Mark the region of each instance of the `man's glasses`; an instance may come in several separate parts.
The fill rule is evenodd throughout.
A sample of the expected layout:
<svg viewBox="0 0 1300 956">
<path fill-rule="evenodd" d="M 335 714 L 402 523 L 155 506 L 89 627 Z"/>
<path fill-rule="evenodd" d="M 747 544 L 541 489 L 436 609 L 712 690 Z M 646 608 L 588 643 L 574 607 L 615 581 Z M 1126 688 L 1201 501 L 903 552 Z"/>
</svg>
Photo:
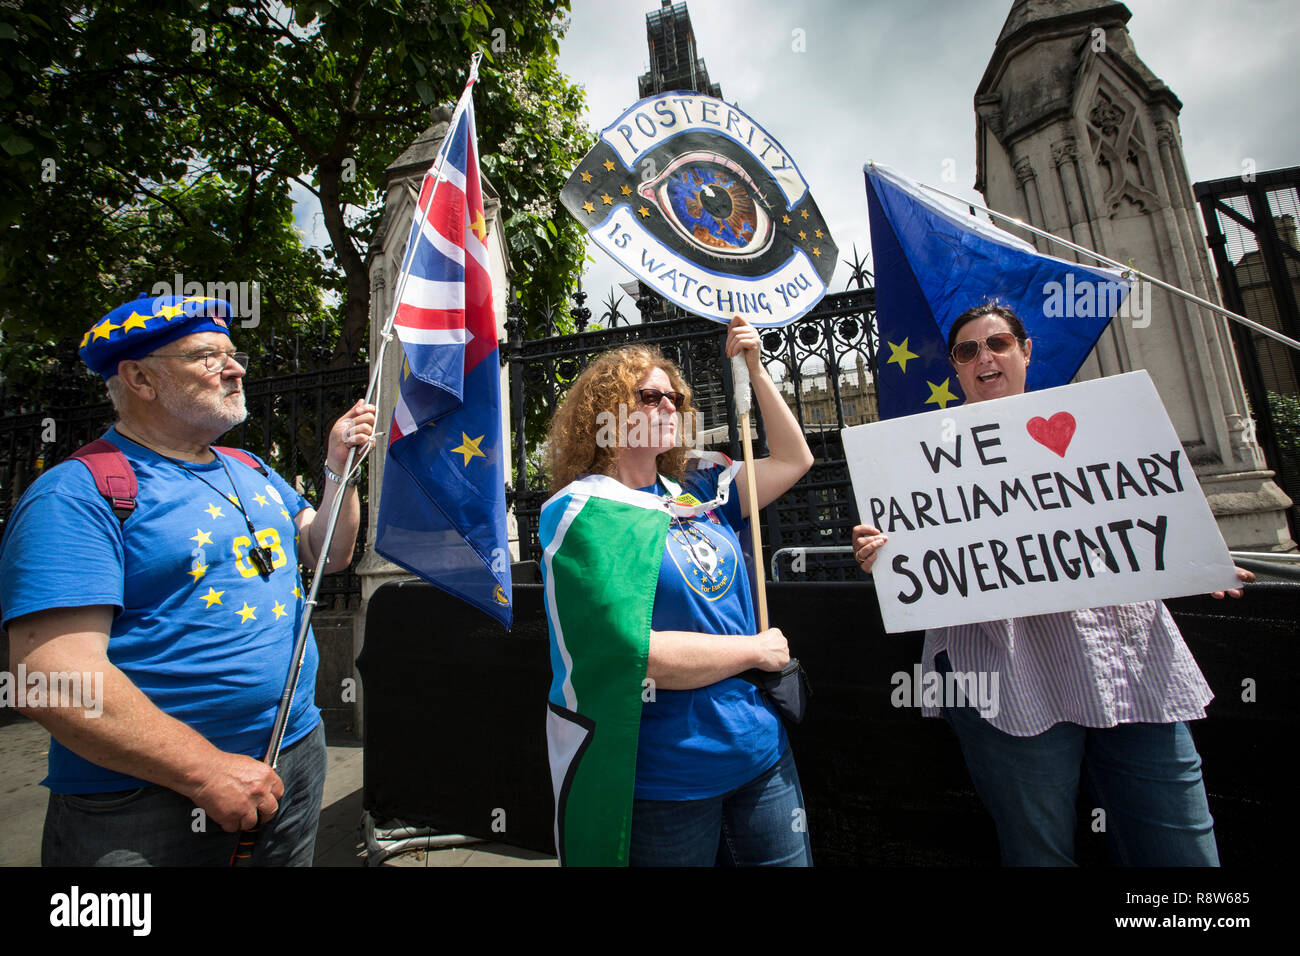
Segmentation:
<svg viewBox="0 0 1300 956">
<path fill-rule="evenodd" d="M 995 355 L 1007 354 L 1017 347 L 1019 341 L 1013 333 L 1007 332 L 1001 332 L 990 335 L 982 341 L 977 339 L 966 340 L 957 343 L 952 349 L 950 354 L 953 361 L 959 365 L 966 365 L 977 359 L 982 348 L 987 348 L 989 352 Z"/>
<path fill-rule="evenodd" d="M 665 396 L 669 398 L 675 407 L 679 408 L 685 403 L 685 395 L 679 392 L 673 391 L 664 392 L 656 389 L 644 388 L 637 390 L 637 394 L 642 404 L 647 407 L 658 407 Z"/>
<path fill-rule="evenodd" d="M 193 361 L 202 360 L 208 373 L 221 372 L 232 359 L 246 370 L 249 365 L 249 353 L 220 350 L 211 350 L 199 353 L 151 353 L 151 357 L 177 357 Z"/>
</svg>

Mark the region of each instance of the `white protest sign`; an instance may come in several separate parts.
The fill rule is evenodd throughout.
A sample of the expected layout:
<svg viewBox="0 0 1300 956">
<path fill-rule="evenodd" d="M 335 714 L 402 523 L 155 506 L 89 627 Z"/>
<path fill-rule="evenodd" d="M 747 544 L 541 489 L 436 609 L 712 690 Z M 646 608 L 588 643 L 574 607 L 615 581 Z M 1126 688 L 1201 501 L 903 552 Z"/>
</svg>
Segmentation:
<svg viewBox="0 0 1300 956">
<path fill-rule="evenodd" d="M 1209 592 L 1237 586 L 1234 566 L 1197 480 L 1147 372 L 1137 372 L 844 429 L 843 442 L 861 521 L 889 535 L 872 569 L 886 630 L 890 633 Z"/>
</svg>

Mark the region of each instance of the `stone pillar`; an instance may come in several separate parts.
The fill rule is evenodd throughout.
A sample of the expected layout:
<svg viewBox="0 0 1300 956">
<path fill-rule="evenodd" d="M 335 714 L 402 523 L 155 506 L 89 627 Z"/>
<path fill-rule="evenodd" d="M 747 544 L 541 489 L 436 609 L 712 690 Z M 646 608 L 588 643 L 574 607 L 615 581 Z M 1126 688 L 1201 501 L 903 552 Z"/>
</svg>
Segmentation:
<svg viewBox="0 0 1300 956">
<path fill-rule="evenodd" d="M 379 356 L 383 330 L 392 308 L 406 242 L 423 177 L 432 164 L 447 130 L 450 110 L 434 110 L 435 121 L 386 170 L 386 205 L 369 247 L 367 261 L 370 278 L 370 321 L 369 356 Z M 375 553 L 373 547 L 382 488 L 388 427 L 395 407 L 403 349 L 395 334 L 386 347 L 379 389 L 378 426 L 385 431 L 371 458 L 369 473 L 368 547 L 356 570 L 362 581 L 362 602 L 353 619 L 353 659 L 362 651 L 369 600 L 381 585 L 413 576 Z M 481 177 L 489 263 L 499 346 L 505 342 L 506 306 L 509 300 L 509 276 L 511 269 L 503 228 L 504 219 L 498 194 L 486 177 Z M 501 369 L 502 421 L 505 460 L 511 462 L 509 384 L 504 364 Z M 362 727 L 362 686 L 359 678 L 355 717 L 358 733 Z M 510 532 L 517 539 L 517 528 L 512 514 L 507 521 Z"/>
<path fill-rule="evenodd" d="M 1014 162 L 1016 180 L 1020 193 L 1021 205 L 1027 212 L 1026 222 L 1040 229 L 1045 229 L 1043 206 L 1039 194 L 1036 176 L 1031 159 L 1025 155 Z M 1047 252 L 1048 241 L 1031 233 L 1030 238 L 1041 252 Z"/>
<path fill-rule="evenodd" d="M 975 97 L 977 124 L 977 187 L 990 208 L 1026 218 L 1032 224 L 1217 303 L 1219 296 L 1186 168 L 1178 124 L 1180 101 L 1138 58 L 1125 25 L 1132 15 L 1124 4 L 1103 0 L 1015 0 Z M 1149 294 L 1133 293 L 1144 312 L 1114 319 L 1077 376 L 1081 380 L 1143 368 L 1151 375 L 1231 549 L 1272 550 L 1292 548 L 1284 513 L 1290 502 L 1276 485 L 1252 436 L 1250 414 L 1226 320 L 1179 297 L 1148 286 Z M 1062 258 L 1078 258 L 1063 247 L 1039 239 L 1037 248 Z"/>
</svg>

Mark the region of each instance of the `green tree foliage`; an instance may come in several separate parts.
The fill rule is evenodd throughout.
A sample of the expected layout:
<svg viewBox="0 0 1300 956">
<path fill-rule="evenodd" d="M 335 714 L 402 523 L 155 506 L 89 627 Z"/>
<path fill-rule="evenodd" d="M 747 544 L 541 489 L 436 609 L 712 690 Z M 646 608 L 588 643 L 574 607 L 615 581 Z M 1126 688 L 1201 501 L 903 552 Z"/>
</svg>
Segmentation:
<svg viewBox="0 0 1300 956">
<path fill-rule="evenodd" d="M 5 333 L 5 372 L 12 380 L 55 354 L 108 308 L 180 272 L 188 280 L 262 283 L 261 327 L 240 332 L 261 341 L 321 327 L 328 312 L 335 330 L 332 364 L 354 362 L 364 351 L 370 300 L 365 253 L 382 207 L 385 167 L 431 122 L 430 107 L 453 104 L 463 86 L 471 53 L 484 52 L 476 94 L 480 149 L 486 174 L 502 196 L 518 295 L 529 316 L 562 299 L 576 282 L 584 250 L 580 228 L 555 208 L 560 186 L 590 142 L 578 122 L 583 95 L 554 65 L 568 0 L 328 0 L 287 5 L 264 1 L 233 8 L 192 0 L 79 4 L 34 0 L 0 11 L 0 290 L 0 325 Z M 322 254 L 303 247 L 293 224 L 292 183 L 315 194 L 330 242 Z"/>
<path fill-rule="evenodd" d="M 1276 441 L 1280 451 L 1287 456 L 1300 456 L 1300 397 L 1270 391 L 1267 395 L 1270 414 L 1273 424 Z"/>
</svg>

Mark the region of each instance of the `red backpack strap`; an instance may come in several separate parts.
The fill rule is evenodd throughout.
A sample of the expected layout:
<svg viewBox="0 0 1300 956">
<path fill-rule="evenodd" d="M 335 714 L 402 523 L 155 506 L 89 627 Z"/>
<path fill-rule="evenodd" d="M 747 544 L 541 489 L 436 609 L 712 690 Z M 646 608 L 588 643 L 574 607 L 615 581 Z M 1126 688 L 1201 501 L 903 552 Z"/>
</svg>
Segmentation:
<svg viewBox="0 0 1300 956">
<path fill-rule="evenodd" d="M 250 454 L 238 448 L 223 446 L 211 446 L 212 450 L 230 457 L 255 470 L 259 471 L 264 477 L 268 476 L 267 468 Z"/>
<path fill-rule="evenodd" d="M 97 490 L 105 498 L 120 521 L 124 522 L 135 511 L 138 486 L 136 476 L 125 454 L 109 440 L 102 438 L 91 442 L 71 454 L 70 459 L 78 460 L 90 471 Z"/>
</svg>

